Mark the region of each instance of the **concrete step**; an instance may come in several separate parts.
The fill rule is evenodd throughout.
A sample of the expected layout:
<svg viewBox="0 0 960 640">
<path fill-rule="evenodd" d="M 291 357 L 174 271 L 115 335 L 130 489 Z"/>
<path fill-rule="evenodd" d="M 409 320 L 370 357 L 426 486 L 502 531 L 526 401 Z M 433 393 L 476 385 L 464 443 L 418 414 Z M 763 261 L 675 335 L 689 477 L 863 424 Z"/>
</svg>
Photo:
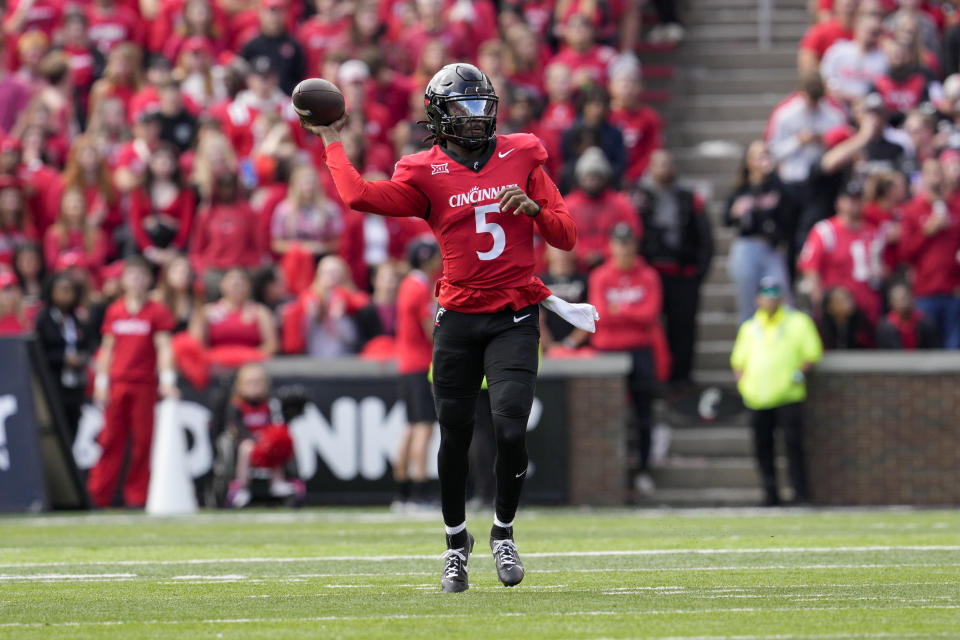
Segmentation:
<svg viewBox="0 0 960 640">
<path fill-rule="evenodd" d="M 757 6 L 758 0 L 691 0 L 684 5 L 686 9 L 694 10 L 705 9 L 725 9 L 737 7 L 751 8 Z M 807 5 L 807 0 L 776 0 L 775 4 L 776 10 L 785 9 L 805 9 Z"/>
<path fill-rule="evenodd" d="M 675 157 L 678 169 L 681 175 L 724 175 L 730 177 L 731 183 L 734 179 L 742 161 L 743 146 L 737 143 L 730 150 L 736 154 L 720 156 L 708 155 L 702 152 L 696 145 L 683 147 L 673 147 Z"/>
<path fill-rule="evenodd" d="M 744 43 L 753 44 L 758 42 L 758 30 L 756 22 L 744 24 L 714 24 L 710 23 L 694 24 L 686 29 L 686 41 L 703 46 L 707 43 Z M 803 23 L 787 23 L 783 24 L 774 24 L 771 33 L 771 41 L 778 45 L 795 44 L 799 42 L 807 30 L 809 24 Z"/>
<path fill-rule="evenodd" d="M 719 255 L 715 255 L 712 262 L 705 281 L 706 284 L 730 284 L 732 281 L 729 275 L 728 264 L 728 260 L 727 256 Z"/>
<path fill-rule="evenodd" d="M 697 361 L 697 365 L 692 375 L 693 381 L 698 384 L 704 386 L 716 386 L 730 388 L 735 388 L 736 382 L 733 374 L 728 365 L 723 368 L 713 369 L 701 366 Z"/>
<path fill-rule="evenodd" d="M 663 506 L 683 508 L 698 507 L 731 507 L 754 506 L 761 504 L 763 497 L 762 489 L 758 487 L 747 488 L 741 487 L 710 487 L 687 489 L 657 487 L 653 495 L 641 500 L 642 504 L 653 506 Z"/>
<path fill-rule="evenodd" d="M 730 357 L 733 346 L 733 341 L 729 340 L 708 340 L 702 339 L 697 341 L 695 348 L 695 357 L 698 368 L 708 370 L 729 370 L 730 366 Z"/>
<path fill-rule="evenodd" d="M 701 311 L 698 315 L 698 341 L 725 341 L 732 346 L 738 330 L 737 318 L 736 314 L 723 311 Z"/>
<path fill-rule="evenodd" d="M 726 123 L 739 121 L 766 122 L 773 109 L 779 102 L 780 96 L 773 94 L 765 94 L 760 97 L 754 95 L 740 96 L 735 99 L 725 99 L 719 96 L 704 96 L 702 100 L 677 100 L 661 107 L 668 123 L 688 124 L 709 121 Z"/>
<path fill-rule="evenodd" d="M 728 139 L 735 137 L 739 139 L 757 139 L 762 138 L 767 122 L 766 117 L 751 119 L 745 116 L 728 121 L 716 119 L 706 120 L 688 120 L 672 123 L 667 128 L 667 136 L 674 132 L 682 132 L 694 139 L 699 140 Z"/>
<path fill-rule="evenodd" d="M 670 455 L 686 457 L 748 457 L 752 455 L 752 433 L 748 427 L 708 427 L 677 428 L 671 431 Z"/>
<path fill-rule="evenodd" d="M 691 27 L 703 24 L 752 24 L 755 30 L 760 16 L 757 5 L 751 6 L 727 6 L 722 8 L 708 7 L 693 7 L 684 12 L 684 22 Z M 807 28 L 810 24 L 810 14 L 803 8 L 785 8 L 775 7 L 772 18 L 776 25 L 792 25 L 799 24 Z"/>
<path fill-rule="evenodd" d="M 712 457 L 693 457 L 671 456 L 659 466 L 651 470 L 651 474 L 658 489 L 702 489 L 714 487 L 753 489 L 759 486 L 760 481 L 754 458 L 749 454 L 744 456 Z M 775 462 L 778 484 L 782 487 L 788 485 L 787 462 L 784 456 L 778 455 Z"/>
<path fill-rule="evenodd" d="M 728 313 L 732 313 L 736 311 L 735 302 L 736 289 L 731 282 L 730 284 L 712 284 L 703 287 L 701 293 L 701 308 L 705 311 L 718 311 Z"/>
<path fill-rule="evenodd" d="M 682 88 L 687 95 L 709 96 L 713 94 L 724 95 L 735 93 L 744 95 L 772 93 L 785 96 L 792 91 L 796 83 L 795 72 L 778 69 L 718 69 L 694 68 L 684 70 L 676 80 L 675 87 Z"/>
<path fill-rule="evenodd" d="M 672 64 L 682 69 L 697 67 L 720 68 L 771 68 L 786 69 L 795 68 L 797 56 L 797 43 L 785 44 L 767 49 L 760 49 L 754 44 L 730 44 L 719 49 L 714 45 L 704 46 L 691 42 L 678 51 L 640 53 L 640 62 L 654 64 Z"/>
</svg>

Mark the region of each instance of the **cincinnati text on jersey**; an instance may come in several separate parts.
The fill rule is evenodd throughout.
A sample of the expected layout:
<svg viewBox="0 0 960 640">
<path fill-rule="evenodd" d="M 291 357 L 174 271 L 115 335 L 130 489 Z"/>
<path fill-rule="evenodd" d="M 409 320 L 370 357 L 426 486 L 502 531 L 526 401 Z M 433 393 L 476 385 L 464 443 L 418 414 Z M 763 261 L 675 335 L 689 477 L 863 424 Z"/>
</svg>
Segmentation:
<svg viewBox="0 0 960 640">
<path fill-rule="evenodd" d="M 493 200 L 497 199 L 501 191 L 510 187 L 518 187 L 516 183 L 495 187 L 481 188 L 474 186 L 469 192 L 452 195 L 449 199 L 449 207 L 457 207 L 474 204 L 484 201 Z"/>
</svg>

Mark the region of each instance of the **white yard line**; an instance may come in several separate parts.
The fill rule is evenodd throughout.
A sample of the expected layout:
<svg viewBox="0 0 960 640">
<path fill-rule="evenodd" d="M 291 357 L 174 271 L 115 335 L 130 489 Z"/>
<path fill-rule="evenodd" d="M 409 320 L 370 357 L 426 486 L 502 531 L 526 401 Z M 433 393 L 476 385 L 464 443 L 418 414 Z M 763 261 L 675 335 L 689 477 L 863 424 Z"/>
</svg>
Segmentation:
<svg viewBox="0 0 960 640">
<path fill-rule="evenodd" d="M 97 620 L 87 621 L 43 622 L 16 622 L 0 623 L 0 628 L 110 626 L 128 625 L 133 626 L 157 625 L 200 624 L 226 625 L 231 624 L 283 624 L 309 622 L 332 622 L 401 620 L 448 619 L 479 617 L 487 619 L 495 617 L 530 617 L 538 614 L 527 612 L 497 612 L 485 611 L 476 613 L 450 614 L 403 614 L 360 616 L 316 616 L 292 618 L 239 618 L 127 621 L 114 620 L 110 621 Z M 538 615 L 555 617 L 598 616 L 631 617 L 674 615 L 710 615 L 730 613 L 759 613 L 782 612 L 796 613 L 810 611 L 840 611 L 853 609 L 849 607 L 805 607 L 801 609 L 793 607 L 736 607 L 732 608 L 640 610 L 628 611 L 589 611 L 545 612 Z M 960 605 L 923 605 L 909 607 L 913 609 L 938 610 L 958 610 Z M 898 610 L 903 607 L 856 607 L 857 611 L 883 611 Z"/>
<path fill-rule="evenodd" d="M 904 546 L 878 545 L 873 546 L 817 547 L 778 547 L 734 549 L 730 548 L 692 549 L 646 549 L 523 553 L 524 558 L 570 558 L 690 555 L 698 556 L 725 555 L 824 553 L 869 553 L 901 551 L 928 552 L 960 552 L 960 545 L 910 545 Z M 68 561 L 48 562 L 0 563 L 0 568 L 27 568 L 69 566 L 153 566 L 178 565 L 236 564 L 327 562 L 381 562 L 427 560 L 437 559 L 439 554 L 403 554 L 399 555 L 361 555 L 286 557 L 199 558 L 193 559 L 167 560 Z"/>
</svg>

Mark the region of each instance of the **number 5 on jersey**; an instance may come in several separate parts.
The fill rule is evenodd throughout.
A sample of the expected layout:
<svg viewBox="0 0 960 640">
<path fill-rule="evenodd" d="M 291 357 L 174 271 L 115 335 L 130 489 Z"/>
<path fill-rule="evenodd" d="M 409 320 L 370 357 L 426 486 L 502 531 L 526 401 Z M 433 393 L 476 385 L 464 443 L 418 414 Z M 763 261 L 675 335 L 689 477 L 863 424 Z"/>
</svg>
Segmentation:
<svg viewBox="0 0 960 640">
<path fill-rule="evenodd" d="M 478 257 L 481 261 L 487 261 L 495 259 L 502 254 L 505 248 L 506 240 L 504 229 L 499 224 L 492 222 L 487 222 L 486 218 L 487 214 L 494 213 L 499 213 L 499 204 L 492 204 L 475 207 L 476 232 L 479 234 L 487 233 L 493 236 L 493 245 L 491 249 L 483 252 L 479 251 L 476 252 Z"/>
</svg>

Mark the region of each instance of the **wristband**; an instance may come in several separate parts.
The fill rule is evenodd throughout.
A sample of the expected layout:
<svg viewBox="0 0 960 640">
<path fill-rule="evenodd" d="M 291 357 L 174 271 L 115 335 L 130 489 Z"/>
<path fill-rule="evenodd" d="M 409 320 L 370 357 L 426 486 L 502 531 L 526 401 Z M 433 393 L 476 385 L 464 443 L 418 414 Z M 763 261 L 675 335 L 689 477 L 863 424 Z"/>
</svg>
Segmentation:
<svg viewBox="0 0 960 640">
<path fill-rule="evenodd" d="M 99 392 L 106 391 L 109 386 L 109 378 L 108 374 L 104 373 L 99 373 L 95 375 L 94 384 L 94 389 Z"/>
<path fill-rule="evenodd" d="M 167 369 L 160 372 L 159 379 L 161 385 L 166 386 L 172 387 L 176 386 L 177 380 L 177 376 L 175 370 Z"/>
</svg>

